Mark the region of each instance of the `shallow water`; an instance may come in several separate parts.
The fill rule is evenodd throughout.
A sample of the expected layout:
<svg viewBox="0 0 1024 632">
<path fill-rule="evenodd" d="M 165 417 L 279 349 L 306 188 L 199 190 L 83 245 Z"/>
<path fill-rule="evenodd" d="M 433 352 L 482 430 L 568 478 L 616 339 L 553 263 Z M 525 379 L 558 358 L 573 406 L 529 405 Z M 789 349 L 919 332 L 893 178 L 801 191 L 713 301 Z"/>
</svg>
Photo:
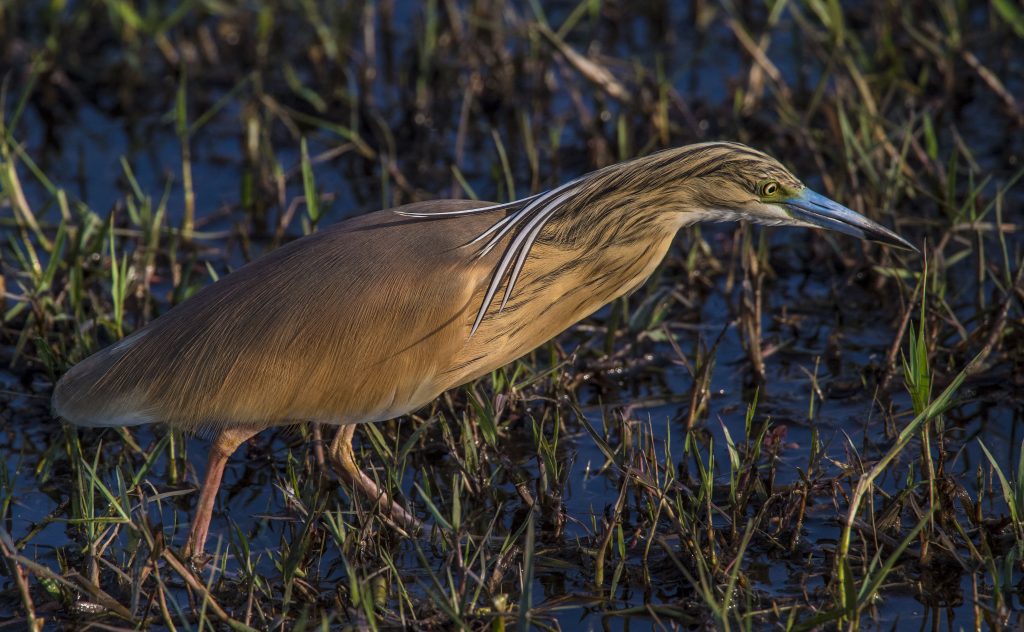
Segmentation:
<svg viewBox="0 0 1024 632">
<path fill-rule="evenodd" d="M 692 233 L 683 234 L 658 280 L 630 299 L 633 308 L 652 292 L 676 289 L 688 302 L 673 300 L 665 324 L 688 355 L 722 335 L 711 380 L 708 412 L 698 423 L 702 456 L 718 463 L 716 485 L 727 485 L 727 435 L 742 444 L 746 410 L 757 395 L 755 426 L 770 423 L 780 442 L 774 484 L 783 487 L 800 483 L 816 437 L 825 451 L 814 478 L 841 481 L 852 457 L 871 461 L 891 446 L 886 420 L 909 421 L 910 399 L 896 376 L 885 393 L 876 392 L 876 376 L 895 337 L 903 298 L 893 283 L 874 289 L 870 263 L 845 267 L 811 248 L 824 237 L 805 229 L 771 229 L 767 243 L 775 275 L 765 283 L 761 338 L 768 354 L 764 384 L 756 383 L 736 320 L 743 275 L 735 261 L 734 227 L 713 225 L 700 233 L 739 277 L 733 285 L 725 273 L 710 274 L 711 287 L 696 289 L 685 285 L 684 260 L 694 242 Z M 120 205 L 127 188 L 120 161 L 128 161 L 144 193 L 158 200 L 170 178 L 168 223 L 176 227 L 182 218 L 181 147 L 168 112 L 173 105 L 173 80 L 164 80 L 128 117 L 110 96 L 82 98 L 55 120 L 45 100 L 31 100 L 16 134 L 43 170 L 98 214 L 124 218 Z M 551 604 L 550 617 L 564 629 L 637 629 L 657 621 L 647 612 L 616 616 L 616 611 L 647 604 L 700 604 L 699 598 L 662 555 L 653 587 L 646 593 L 627 581 L 611 596 L 595 590 L 582 544 L 615 503 L 621 479 L 601 470 L 606 458 L 579 420 L 568 417 L 557 450 L 565 476 L 562 500 L 568 520 L 563 534 L 539 544 L 532 605 Z M 6 528 L 15 541 L 32 534 L 21 554 L 57 570 L 67 557 L 81 562 L 81 540 L 67 524 L 70 476 L 59 456 L 62 432 L 47 411 L 49 382 L 40 366 L 22 363 L 0 374 L 5 501 L 10 502 Z M 602 358 L 608 308 L 558 341 L 567 352 L 580 351 L 566 373 L 591 375 L 576 393 L 591 426 L 620 441 L 623 417 L 640 437 L 650 432 L 658 454 L 672 446 L 672 466 L 695 473 L 682 457 L 692 377 L 667 343 L 618 339 L 616 359 Z M 669 10 L 669 27 L 640 16 L 602 39 L 602 53 L 648 67 L 663 63 L 669 84 L 687 101 L 697 124 L 673 135 L 674 144 L 737 135 L 732 92 L 744 81 L 751 66 L 719 14 L 706 29 L 693 25 L 688 7 Z M 432 196 L 449 195 L 462 75 L 454 67 L 436 70 L 430 124 L 417 124 L 409 104 L 415 53 L 424 17 L 417 2 L 396 2 L 393 45 L 399 71 L 382 73 L 372 89 L 376 107 L 397 139 L 412 148 L 400 163 L 414 187 Z M 201 257 L 222 274 L 269 246 L 264 234 L 242 244 L 240 227 L 260 223 L 238 203 L 245 174 L 239 118 L 246 103 L 233 99 L 193 138 L 192 159 L 200 230 L 214 233 Z M 248 534 L 263 576 L 279 575 L 273 556 L 296 517 L 282 488 L 290 459 L 307 459 L 310 448 L 295 431 L 267 432 L 232 461 L 212 533 L 224 535 L 233 524 Z M 978 443 L 983 441 L 1006 471 L 1014 471 L 1024 433 L 1024 384 L 1018 359 L 1003 358 L 965 385 L 946 417 L 947 472 L 975 498 L 978 467 L 989 467 Z M 824 594 L 842 515 L 824 491 L 812 498 L 794 551 L 750 550 L 743 563 L 763 610 L 773 601 Z M 973 582 L 986 582 L 985 570 L 956 568 L 939 588 L 885 592 L 867 622 L 880 627 L 900 625 L 954 629 L 974 627 Z M 958 135 L 993 182 L 1009 179 L 1024 152 L 1022 134 L 979 121 L 1001 121 L 1000 105 L 982 85 L 967 87 L 959 119 L 937 132 L 944 152 Z M 396 190 L 379 167 L 350 152 L 315 169 L 318 189 L 333 195 L 323 222 L 331 222 L 395 202 Z M 557 163 L 541 184 L 546 189 L 593 168 L 591 148 L 568 91 L 556 85 L 543 119 L 531 123 L 560 131 L 548 157 Z M 168 480 L 172 464 L 160 458 L 147 476 L 148 495 L 169 494 L 146 513 L 182 540 L 190 497 L 184 494 L 203 471 L 201 461 L 190 462 L 187 482 Z M 462 168 L 476 193 L 491 200 L 505 195 L 498 156 L 487 128 L 470 131 Z M 784 17 L 773 36 L 772 59 L 790 85 L 812 84 L 826 69 L 805 59 L 794 20 Z M 411 453 L 402 488 L 422 516 L 427 514 L 415 487 L 429 470 L 434 481 L 449 481 L 456 469 L 437 433 L 429 436 L 430 454 Z M 977 294 L 997 296 L 991 282 L 979 289 L 971 255 L 950 271 L 947 301 L 958 318 L 970 324 L 977 318 Z M 519 418 L 501 438 L 501 452 L 528 478 L 540 477 L 529 421 Z M 82 430 L 83 446 L 102 455 L 106 483 L 118 489 L 117 465 L 134 458 L 114 434 Z M 528 159 L 514 141 L 515 120 L 499 122 L 520 195 L 530 188 Z M 393 553 L 408 585 L 429 581 L 415 550 L 422 542 L 400 542 Z M 193 76 L 191 113 L 225 95 L 234 81 Z M 766 112 L 739 120 L 738 128 L 755 144 L 773 145 L 776 113 Z M 348 581 L 337 551 L 327 547 L 317 569 L 321 587 Z M 1021 255 L 1020 188 L 1008 195 L 1004 221 L 1018 224 L 1007 245 L 1011 259 Z M 515 531 L 522 517 L 510 479 L 498 481 L 508 499 L 498 534 Z M 284 170 L 299 164 L 298 142 L 278 129 L 272 142 Z M 57 217 L 43 185 L 25 178 L 31 205 Z M 1002 65 L 1008 91 L 1021 95 L 1021 54 Z M 933 204 L 920 194 L 920 208 L 900 207 L 896 215 L 939 221 Z M 888 492 L 901 488 L 908 472 L 899 463 L 878 484 Z M 311 155 L 337 146 L 338 138 L 322 132 L 309 135 Z M 1022 592 L 1007 590 L 1008 621 L 1021 623 Z M 994 519 L 1008 512 L 1002 498 L 989 494 L 983 512 Z M 142 428 L 131 435 L 142 447 L 163 437 L 163 430 Z M 122 535 L 110 559 L 127 564 L 127 536 Z M 295 95 L 279 84 L 267 90 L 297 108 Z M 572 7 L 552 5 L 547 18 L 560 24 Z M 16 616 L 18 600 L 4 597 L 0 617 Z M 205 440 L 188 439 L 188 455 L 205 455 Z M 409 421 L 387 431 L 401 441 L 412 433 Z M 508 48 L 528 58 L 532 45 L 518 38 Z M 435 573 L 446 566 L 445 557 L 432 550 L 429 560 Z M 288 199 L 302 194 L 301 178 L 289 180 Z M 832 237 L 846 253 L 860 251 L 841 236 Z M 629 548 L 627 572 L 636 572 L 637 549 Z M 1011 587 L 1022 581 L 1019 564 L 1008 572 Z M 916 242 L 926 235 L 918 223 L 907 222 Z M 627 109 L 612 102 L 606 111 L 610 120 Z M 811 168 L 806 182 L 820 189 L 821 177 Z M 584 51 L 588 40 L 582 33 L 569 41 Z M 808 167 L 814 160 L 797 156 L 785 161 Z M 960 367 L 944 365 L 939 373 L 946 380 Z M 318 116 L 347 125 L 337 111 Z M 955 335 L 944 330 L 942 345 L 956 345 Z M 283 44 L 282 58 L 303 59 Z M 924 570 L 915 580 L 919 587 L 931 581 Z M 287 232 L 301 235 L 300 221 L 293 221 Z M 815 381 L 825 399 L 813 395 Z"/>
</svg>

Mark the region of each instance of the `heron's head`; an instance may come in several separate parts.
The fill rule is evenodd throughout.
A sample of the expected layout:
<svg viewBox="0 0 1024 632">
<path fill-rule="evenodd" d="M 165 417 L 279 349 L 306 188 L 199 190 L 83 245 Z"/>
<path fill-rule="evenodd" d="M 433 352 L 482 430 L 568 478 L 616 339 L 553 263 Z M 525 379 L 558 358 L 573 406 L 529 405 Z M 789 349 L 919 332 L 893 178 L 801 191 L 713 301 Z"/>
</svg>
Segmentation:
<svg viewBox="0 0 1024 632">
<path fill-rule="evenodd" d="M 763 224 L 817 227 L 916 251 L 914 246 L 892 231 L 848 208 L 811 190 L 774 158 L 743 145 L 735 143 L 708 143 L 682 148 L 672 169 L 685 185 L 687 199 L 686 222 L 703 221 L 744 220 Z"/>
</svg>

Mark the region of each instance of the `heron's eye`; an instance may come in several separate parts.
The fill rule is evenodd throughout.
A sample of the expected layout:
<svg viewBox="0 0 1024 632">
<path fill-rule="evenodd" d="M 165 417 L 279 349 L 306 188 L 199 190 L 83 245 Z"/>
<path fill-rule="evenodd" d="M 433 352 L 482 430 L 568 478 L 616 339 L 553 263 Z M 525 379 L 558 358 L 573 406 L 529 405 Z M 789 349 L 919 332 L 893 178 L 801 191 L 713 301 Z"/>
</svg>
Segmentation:
<svg viewBox="0 0 1024 632">
<path fill-rule="evenodd" d="M 761 189 L 761 197 L 771 197 L 778 193 L 780 189 L 780 185 L 775 181 L 769 181 L 762 184 Z"/>
</svg>

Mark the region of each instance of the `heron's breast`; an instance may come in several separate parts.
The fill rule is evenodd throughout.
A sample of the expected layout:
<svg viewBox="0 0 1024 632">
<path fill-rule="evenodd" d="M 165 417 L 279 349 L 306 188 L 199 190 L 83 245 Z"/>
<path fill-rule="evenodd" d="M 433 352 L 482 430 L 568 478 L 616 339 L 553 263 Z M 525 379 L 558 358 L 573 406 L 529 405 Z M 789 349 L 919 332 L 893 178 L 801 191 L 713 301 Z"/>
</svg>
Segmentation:
<svg viewBox="0 0 1024 632">
<path fill-rule="evenodd" d="M 477 332 L 468 339 L 443 375 L 451 387 L 476 378 L 513 361 L 548 341 L 617 298 L 635 290 L 643 284 L 659 265 L 671 244 L 673 234 L 636 248 L 608 248 L 595 252 L 566 252 L 548 245 L 536 245 L 509 300 L 500 310 L 500 294 L 490 307 Z M 482 290 L 474 294 L 474 310 L 478 308 L 485 297 Z"/>
</svg>

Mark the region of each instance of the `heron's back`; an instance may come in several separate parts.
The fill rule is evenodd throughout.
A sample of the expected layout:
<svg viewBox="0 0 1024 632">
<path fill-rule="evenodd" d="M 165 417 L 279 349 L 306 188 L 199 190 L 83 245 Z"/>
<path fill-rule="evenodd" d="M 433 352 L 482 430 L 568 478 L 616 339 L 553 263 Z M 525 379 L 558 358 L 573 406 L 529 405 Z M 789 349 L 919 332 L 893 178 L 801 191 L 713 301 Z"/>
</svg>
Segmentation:
<svg viewBox="0 0 1024 632">
<path fill-rule="evenodd" d="M 390 418 L 421 406 L 452 385 L 438 378 L 453 362 L 467 338 L 473 296 L 488 273 L 488 262 L 468 257 L 459 248 L 502 215 L 498 212 L 453 219 L 413 220 L 384 210 L 344 222 L 289 244 L 229 274 L 132 335 L 77 364 L 59 382 L 52 397 L 55 413 L 75 424 L 99 426 L 125 425 L 162 421 L 188 429 L 233 425 L 261 427 L 306 420 L 346 423 Z M 483 205 L 467 201 L 438 201 L 414 205 L 419 211 L 449 210 Z"/>
</svg>

